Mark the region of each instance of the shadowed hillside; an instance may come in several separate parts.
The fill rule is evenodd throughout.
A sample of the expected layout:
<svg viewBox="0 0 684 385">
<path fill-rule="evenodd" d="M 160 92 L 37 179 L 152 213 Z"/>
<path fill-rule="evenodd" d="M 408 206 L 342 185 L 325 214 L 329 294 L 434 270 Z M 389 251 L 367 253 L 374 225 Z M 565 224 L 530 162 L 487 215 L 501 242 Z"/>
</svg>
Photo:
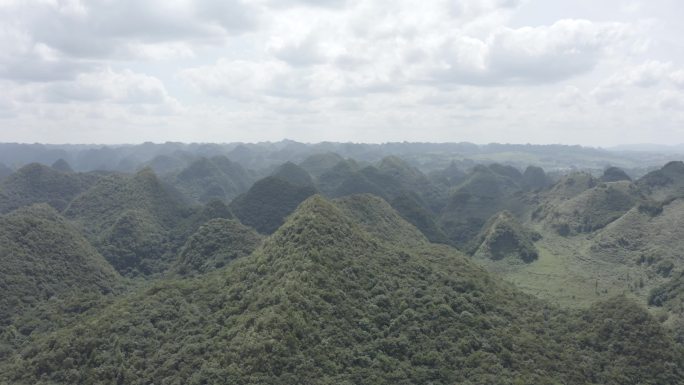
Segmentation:
<svg viewBox="0 0 684 385">
<path fill-rule="evenodd" d="M 0 163 L 0 183 L 4 179 L 11 175 L 14 171 L 10 168 L 4 164 Z"/>
<path fill-rule="evenodd" d="M 0 298 L 0 326 L 4 326 L 7 321 L 43 301 L 71 293 L 111 292 L 119 282 L 120 277 L 101 255 L 63 218 L 50 205 L 38 204 L 22 208 L 0 217 L 0 286 L 2 294 Z"/>
<path fill-rule="evenodd" d="M 655 200 L 662 201 L 678 197 L 684 197 L 684 162 L 680 161 L 673 161 L 668 163 L 660 169 L 647 174 L 641 178 L 635 183 L 651 198 Z"/>
<path fill-rule="evenodd" d="M 341 156 L 335 153 L 329 152 L 327 153 L 315 154 L 308 157 L 298 165 L 305 170 L 312 176 L 316 178 L 320 177 L 324 173 L 336 166 L 340 162 L 344 160 Z"/>
<path fill-rule="evenodd" d="M 174 239 L 174 230 L 192 213 L 183 203 L 178 194 L 162 184 L 151 169 L 145 169 L 132 176 L 114 175 L 102 179 L 90 189 L 77 197 L 65 211 L 65 215 L 79 225 L 91 241 L 112 265 L 120 272 L 127 275 L 150 274 L 163 271 L 170 260 L 174 248 L 185 241 Z"/>
<path fill-rule="evenodd" d="M 303 201 L 317 192 L 313 186 L 298 186 L 276 177 L 270 176 L 255 183 L 246 193 L 239 196 L 231 202 L 230 207 L 235 216 L 243 223 L 254 228 L 262 234 L 269 234 L 273 232 L 284 222 L 284 218 L 288 215 Z"/>
<path fill-rule="evenodd" d="M 478 236 L 472 243 L 471 250 L 471 254 L 478 258 L 484 258 L 495 260 L 509 259 L 514 261 L 518 260 L 528 263 L 533 261 L 538 258 L 538 251 L 533 243 L 540 238 L 540 234 L 525 228 L 510 212 L 504 211 L 489 219 Z"/>
<path fill-rule="evenodd" d="M 100 178 L 93 174 L 78 174 L 62 172 L 50 167 L 36 163 L 27 165 L 18 170 L 0 183 L 0 213 L 5 213 L 20 207 L 37 203 L 48 203 L 59 211 L 63 210 L 73 198 Z"/>
<path fill-rule="evenodd" d="M 464 181 L 453 189 L 449 197 L 448 204 L 442 212 L 439 222 L 442 228 L 447 235 L 451 243 L 460 247 L 465 247 L 468 242 L 477 236 L 487 220 L 497 213 L 503 210 L 509 210 L 515 214 L 521 212 L 524 208 L 521 198 L 522 189 L 520 185 L 521 175 L 516 169 L 497 165 L 475 167 Z"/>
<path fill-rule="evenodd" d="M 217 157 L 208 158 L 201 158 L 193 162 L 170 179 L 170 183 L 173 185 L 193 202 L 198 202 L 205 203 L 213 199 L 229 201 L 248 190 L 251 184 L 254 180 L 253 176 L 239 164 L 224 157 Z"/>
</svg>

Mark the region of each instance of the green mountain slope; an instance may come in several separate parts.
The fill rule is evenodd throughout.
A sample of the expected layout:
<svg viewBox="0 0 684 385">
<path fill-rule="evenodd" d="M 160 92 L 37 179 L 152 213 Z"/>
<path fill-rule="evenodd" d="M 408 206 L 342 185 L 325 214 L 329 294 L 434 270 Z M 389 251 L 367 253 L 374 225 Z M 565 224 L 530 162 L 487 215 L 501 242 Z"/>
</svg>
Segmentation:
<svg viewBox="0 0 684 385">
<path fill-rule="evenodd" d="M 435 212 L 445 203 L 442 191 L 435 185 L 421 172 L 397 157 L 391 156 L 382 159 L 377 166 L 368 166 L 361 169 L 354 169 L 355 165 L 344 162 L 339 164 L 319 178 L 319 185 L 328 196 L 335 197 L 367 193 L 379 196 L 388 202 L 407 220 L 417 227 L 433 242 L 447 243 L 447 238 L 437 222 Z M 337 177 L 337 183 L 333 191 L 328 190 L 330 185 L 327 180 L 333 176 Z"/>
<path fill-rule="evenodd" d="M 508 210 L 514 213 L 520 213 L 524 208 L 521 196 L 522 191 L 518 180 L 512 178 L 517 175 L 508 168 L 485 166 L 476 166 L 466 179 L 451 192 L 447 206 L 442 212 L 439 221 L 441 227 L 447 235 L 451 243 L 460 247 L 465 247 L 470 241 L 476 237 L 488 219 L 498 212 Z"/>
<path fill-rule="evenodd" d="M 66 217 L 76 222 L 93 244 L 118 271 L 125 275 L 151 274 L 163 271 L 173 257 L 173 248 L 181 246 L 185 239 L 180 240 L 174 239 L 174 232 L 179 224 L 183 223 L 192 212 L 183 203 L 178 194 L 163 184 L 150 169 L 145 169 L 133 175 L 113 175 L 102 179 L 90 189 L 74 199 L 65 212 Z"/>
<path fill-rule="evenodd" d="M 592 251 L 602 258 L 625 264 L 639 264 L 651 265 L 656 269 L 660 263 L 673 264 L 684 268 L 684 243 L 680 240 L 684 239 L 684 199 L 677 199 L 666 204 L 643 203 L 633 208 L 620 218 L 606 227 L 596 236 L 592 245 Z"/>
<path fill-rule="evenodd" d="M 351 159 L 343 160 L 339 162 L 333 167 L 322 173 L 316 180 L 316 184 L 320 191 L 327 196 L 334 196 L 338 194 L 337 192 L 349 177 L 356 174 L 360 167 L 357 162 Z"/>
<path fill-rule="evenodd" d="M 276 177 L 271 176 L 256 182 L 246 193 L 239 196 L 230 203 L 230 208 L 237 218 L 244 224 L 254 228 L 262 234 L 269 234 L 275 231 L 284 221 L 285 217 L 295 210 L 300 203 L 317 192 L 313 186 L 298 186 Z"/>
<path fill-rule="evenodd" d="M 63 210 L 74 197 L 94 183 L 99 177 L 93 174 L 83 174 L 65 173 L 44 165 L 34 163 L 23 167 L 0 183 L 0 213 L 5 213 L 20 207 L 30 205 L 34 203 L 48 203 L 59 211 Z"/>
<path fill-rule="evenodd" d="M 319 178 L 322 174 L 336 166 L 338 163 L 344 160 L 341 156 L 335 153 L 329 152 L 325 153 L 315 154 L 308 157 L 299 164 L 299 166 L 306 170 L 309 174 L 315 178 Z"/>
<path fill-rule="evenodd" d="M 589 233 L 602 228 L 623 215 L 638 203 L 642 198 L 637 188 L 629 181 L 601 183 L 567 200 L 560 202 L 554 207 L 550 208 L 546 215 L 545 222 L 560 234 L 565 235 L 585 232 Z"/>
<path fill-rule="evenodd" d="M 213 199 L 229 201 L 247 190 L 253 181 L 252 177 L 241 165 L 221 156 L 209 158 L 201 158 L 193 162 L 188 166 L 176 174 L 169 182 L 173 185 L 193 202 L 198 202 L 205 203 Z"/>
<path fill-rule="evenodd" d="M 62 217 L 52 208 L 44 203 L 22 208 L 0 217 L 0 286 L 2 294 L 0 298 L 0 326 L 25 310 L 43 301 L 71 293 L 106 292 L 112 291 L 121 278 L 101 255 Z"/>
<path fill-rule="evenodd" d="M 546 174 L 544 170 L 540 167 L 532 166 L 528 166 L 522 175 L 522 185 L 525 189 L 530 190 L 539 190 L 544 189 L 552 185 L 552 181 Z"/>
<path fill-rule="evenodd" d="M 73 172 L 73 170 L 69 164 L 69 163 L 64 160 L 64 159 L 61 158 L 57 160 L 50 166 L 54 169 L 61 172 L 65 173 L 69 173 Z"/>
<path fill-rule="evenodd" d="M 617 167 L 608 167 L 604 172 L 601 178 L 601 181 L 606 182 L 629 181 L 632 179 L 621 169 Z"/>
<path fill-rule="evenodd" d="M 660 169 L 649 173 L 641 178 L 636 182 L 643 192 L 652 199 L 659 201 L 664 201 L 678 197 L 684 197 L 684 162 L 680 161 L 673 161 L 668 163 Z"/>
<path fill-rule="evenodd" d="M 235 261 L 226 268 L 195 279 L 163 281 L 118 300 L 103 311 L 55 333 L 35 336 L 19 353 L 0 363 L 0 380 L 15 384 L 108 383 L 209 383 L 268 384 L 291 383 L 332 384 L 346 383 L 523 384 L 678 384 L 684 379 L 681 356 L 665 331 L 648 313 L 622 296 L 580 313 L 567 312 L 548 306 L 491 277 L 460 254 L 445 246 L 396 247 L 371 235 L 335 205 L 316 195 L 304 202 L 272 236 L 250 256 Z"/>
<path fill-rule="evenodd" d="M 428 176 L 432 183 L 441 188 L 447 190 L 457 185 L 463 181 L 468 176 L 455 162 L 451 162 L 448 166 L 443 169 L 434 171 L 428 174 Z"/>
<path fill-rule="evenodd" d="M 307 171 L 303 168 L 291 162 L 286 162 L 275 169 L 271 175 L 271 176 L 282 180 L 290 183 L 297 186 L 313 186 L 314 184 L 313 180 Z"/>
<path fill-rule="evenodd" d="M 181 274 L 186 275 L 208 272 L 223 267 L 233 260 L 249 255 L 262 242 L 262 237 L 252 229 L 243 225 L 235 220 L 217 218 L 209 221 L 200 227 L 187 241 L 180 251 L 178 259 L 175 264 L 174 270 Z"/>
<path fill-rule="evenodd" d="M 1 182 L 6 178 L 12 174 L 13 174 L 14 171 L 3 163 L 0 163 L 0 182 Z"/>
<path fill-rule="evenodd" d="M 358 194 L 336 199 L 334 202 L 336 207 L 341 210 L 344 214 L 362 227 L 365 231 L 381 240 L 388 242 L 395 245 L 401 245 L 414 247 L 423 245 L 427 245 L 428 240 L 423 233 L 400 216 L 386 201 L 379 197 L 371 194 Z"/>
<path fill-rule="evenodd" d="M 483 258 L 493 260 L 500 260 L 505 259 L 529 263 L 537 259 L 539 253 L 533 243 L 540 238 L 539 234 L 526 228 L 507 210 L 497 214 L 489 220 L 471 246 L 471 254 L 478 258 Z"/>
</svg>

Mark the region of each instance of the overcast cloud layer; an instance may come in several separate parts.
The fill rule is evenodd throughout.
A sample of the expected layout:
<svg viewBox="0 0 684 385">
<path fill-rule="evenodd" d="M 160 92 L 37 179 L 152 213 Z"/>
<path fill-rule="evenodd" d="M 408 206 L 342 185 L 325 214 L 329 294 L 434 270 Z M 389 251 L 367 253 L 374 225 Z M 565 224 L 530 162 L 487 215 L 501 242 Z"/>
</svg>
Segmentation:
<svg viewBox="0 0 684 385">
<path fill-rule="evenodd" d="M 0 0 L 0 141 L 102 143 L 185 141 L 220 142 L 292 139 L 313 142 L 325 140 L 367 142 L 402 141 L 450 141 L 583 144 L 605 146 L 632 143 L 684 143 L 684 28 L 680 20 L 684 5 L 678 0 L 605 1 L 573 0 L 431 0 L 423 1 L 391 0 Z"/>
</svg>

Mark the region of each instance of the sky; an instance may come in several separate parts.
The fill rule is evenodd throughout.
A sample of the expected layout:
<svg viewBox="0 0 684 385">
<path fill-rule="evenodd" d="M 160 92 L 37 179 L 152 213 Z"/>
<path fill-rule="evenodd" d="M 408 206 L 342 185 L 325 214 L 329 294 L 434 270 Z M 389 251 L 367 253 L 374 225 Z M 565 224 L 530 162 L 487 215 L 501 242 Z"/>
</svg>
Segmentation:
<svg viewBox="0 0 684 385">
<path fill-rule="evenodd" d="M 684 144 L 684 22 L 684 2 L 673 0 L 362 0 L 0 0 L 0 142 L 95 143 L 277 141 L 286 138 L 307 142 L 332 141 L 373 142 L 403 141 L 456 142 L 554 143 L 605 146 L 637 143 Z"/>
</svg>

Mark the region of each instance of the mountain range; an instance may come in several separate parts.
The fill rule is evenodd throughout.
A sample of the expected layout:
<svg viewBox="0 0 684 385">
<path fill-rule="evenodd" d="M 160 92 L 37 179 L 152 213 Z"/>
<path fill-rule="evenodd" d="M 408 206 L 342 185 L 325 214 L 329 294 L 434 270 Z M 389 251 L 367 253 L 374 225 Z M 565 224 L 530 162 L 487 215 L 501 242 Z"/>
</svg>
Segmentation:
<svg viewBox="0 0 684 385">
<path fill-rule="evenodd" d="M 167 144 L 117 147 L 4 145 L 8 149 L 25 148 L 29 153 L 1 158 L 4 164 L 23 166 L 0 168 L 0 220 L 0 384 L 203 384 L 356 383 L 512 384 L 682 384 L 684 374 L 684 162 L 671 160 L 646 170 L 636 157 L 628 162 L 572 164 L 580 155 L 619 160 L 606 150 L 512 145 L 426 144 L 351 145 L 283 142 L 274 144 L 202 145 Z M 541 163 L 491 162 L 486 157 L 513 150 L 539 154 L 557 151 Z M 94 164 L 128 164 L 96 171 L 82 166 L 95 159 Z"/>
</svg>

